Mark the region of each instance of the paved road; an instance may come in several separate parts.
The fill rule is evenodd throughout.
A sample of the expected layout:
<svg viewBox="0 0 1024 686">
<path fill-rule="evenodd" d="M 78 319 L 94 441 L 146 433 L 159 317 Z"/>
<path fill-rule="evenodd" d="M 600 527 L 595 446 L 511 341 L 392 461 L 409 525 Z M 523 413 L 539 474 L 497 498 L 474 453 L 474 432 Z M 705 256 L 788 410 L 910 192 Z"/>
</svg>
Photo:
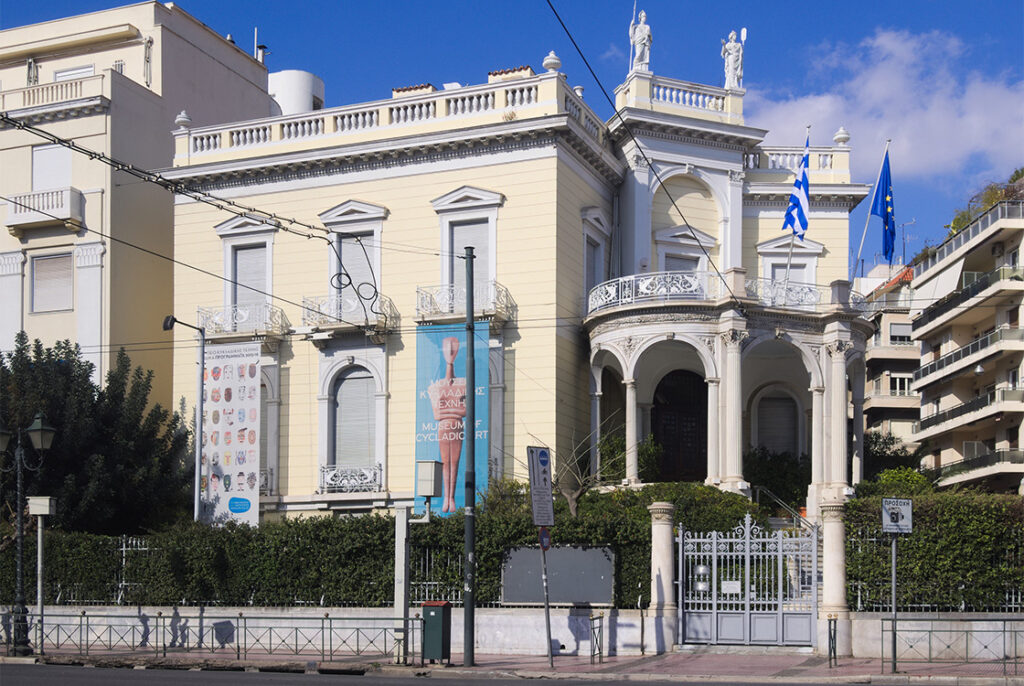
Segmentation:
<svg viewBox="0 0 1024 686">
<path fill-rule="evenodd" d="M 422 686 L 428 680 L 414 676 L 407 677 L 371 674 L 363 676 L 324 674 L 307 674 L 224 671 L 189 671 L 165 669 L 115 669 L 51 665 L 20 665 L 0 664 L 0 682 L 5 686 L 120 686 L 129 684 L 151 686 L 230 686 L 234 685 L 257 686 L 313 686 L 326 683 L 342 685 L 361 684 L 365 686 Z M 507 679 L 484 676 L 460 676 L 449 678 L 439 677 L 436 673 L 429 679 L 429 683 L 451 683 L 461 685 L 484 684 L 488 686 L 523 685 L 524 679 Z M 556 682 L 561 686 L 592 686 L 596 683 L 615 683 L 606 679 L 599 681 L 591 679 L 560 679 Z M 644 686 L 666 686 L 679 681 L 644 681 Z M 716 682 L 716 686 L 744 686 L 750 682 Z M 773 686 L 797 686 L 796 682 L 772 681 Z M 810 682 L 801 679 L 798 686 L 808 686 Z"/>
</svg>

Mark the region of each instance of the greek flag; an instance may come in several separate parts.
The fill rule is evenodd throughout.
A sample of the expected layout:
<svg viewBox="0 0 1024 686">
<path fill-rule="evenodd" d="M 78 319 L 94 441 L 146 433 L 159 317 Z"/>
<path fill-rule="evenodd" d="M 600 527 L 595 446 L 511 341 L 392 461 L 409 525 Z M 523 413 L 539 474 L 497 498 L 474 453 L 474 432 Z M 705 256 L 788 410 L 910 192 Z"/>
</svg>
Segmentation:
<svg viewBox="0 0 1024 686">
<path fill-rule="evenodd" d="M 783 230 L 790 229 L 796 237 L 802 240 L 808 228 L 809 198 L 808 168 L 809 162 L 809 135 L 805 142 L 805 150 L 794 184 L 794 188 L 789 199 L 789 205 L 786 211 Z"/>
</svg>

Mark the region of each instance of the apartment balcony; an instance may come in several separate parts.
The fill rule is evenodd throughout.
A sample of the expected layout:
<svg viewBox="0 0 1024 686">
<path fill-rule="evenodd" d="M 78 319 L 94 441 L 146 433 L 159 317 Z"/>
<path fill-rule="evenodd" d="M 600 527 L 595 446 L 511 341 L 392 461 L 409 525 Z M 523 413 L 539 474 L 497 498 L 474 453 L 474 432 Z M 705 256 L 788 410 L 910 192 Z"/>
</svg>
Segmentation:
<svg viewBox="0 0 1024 686">
<path fill-rule="evenodd" d="M 302 325 L 306 326 L 312 341 L 324 340 L 340 333 L 356 330 L 363 331 L 372 336 L 382 336 L 397 329 L 400 321 L 399 314 L 392 301 L 385 296 L 378 294 L 371 299 L 362 299 L 351 289 L 345 289 L 344 293 L 303 298 Z"/>
<path fill-rule="evenodd" d="M 891 339 L 883 343 L 871 343 L 867 348 L 865 352 L 865 361 L 886 359 L 887 360 L 904 360 L 908 361 L 919 360 L 920 356 L 920 346 L 919 342 L 911 340 L 910 341 L 894 340 Z"/>
<path fill-rule="evenodd" d="M 64 226 L 73 233 L 78 232 L 84 217 L 84 196 L 78 189 L 71 187 L 31 192 L 12 196 L 8 204 L 6 225 L 9 231 L 14 237 L 21 238 L 27 229 L 48 226 Z"/>
<path fill-rule="evenodd" d="M 923 474 L 939 486 L 950 486 L 955 484 L 985 481 L 999 490 L 1013 489 L 1024 475 L 1024 451 L 1012 450 L 1008 451 L 998 451 L 949 463 L 936 468 L 920 470 Z"/>
<path fill-rule="evenodd" d="M 925 330 L 934 330 L 939 322 L 946 323 L 964 311 L 972 321 L 978 321 L 992 315 L 977 309 L 977 305 L 982 305 L 986 300 L 1007 290 L 1024 291 L 1024 268 L 1003 266 L 979 275 L 972 281 L 959 290 L 932 304 L 913 320 L 912 327 L 917 339 L 926 335 Z M 950 317 L 945 316 L 952 313 Z"/>
<path fill-rule="evenodd" d="M 266 303 L 251 305 L 237 305 L 221 307 L 198 307 L 198 325 L 204 328 L 208 340 L 213 339 L 224 342 L 239 340 L 259 340 L 269 344 L 278 343 L 290 330 L 290 323 L 281 308 Z"/>
<path fill-rule="evenodd" d="M 913 373 L 913 388 L 916 390 L 956 373 L 994 355 L 1007 351 L 1024 351 L 1024 330 L 1007 328 L 994 331 L 973 341 L 969 344 L 944 355 L 938 359 L 921 367 Z"/>
<path fill-rule="evenodd" d="M 60 117 L 56 110 L 67 109 L 81 109 L 90 107 L 105 106 L 109 103 L 109 93 L 105 92 L 104 75 L 101 74 L 82 78 L 35 85 L 17 89 L 7 90 L 0 92 L 0 110 L 14 117 L 20 118 L 30 113 L 47 114 Z"/>
<path fill-rule="evenodd" d="M 948 239 L 929 256 L 916 264 L 914 268 L 914 279 L 918 278 L 931 269 L 937 266 L 960 249 L 984 233 L 996 226 L 1000 220 L 1009 219 L 1024 219 L 1024 201 L 1004 201 L 992 206 L 988 211 L 976 218 L 973 222 L 953 236 Z"/>
<path fill-rule="evenodd" d="M 1000 420 L 1008 413 L 1024 413 L 1024 390 L 1016 389 L 997 389 L 945 410 L 923 418 L 914 424 L 912 441 L 919 442 L 964 425 L 991 419 Z"/>
<path fill-rule="evenodd" d="M 873 389 L 864 396 L 864 411 L 884 409 L 889 410 L 916 410 L 920 408 L 920 395 L 910 390 L 887 390 Z"/>
<path fill-rule="evenodd" d="M 383 489 L 382 472 L 382 466 L 378 465 L 371 467 L 356 468 L 325 465 L 320 466 L 319 483 L 319 493 L 323 494 L 332 493 L 348 493 L 379 492 Z"/>
<path fill-rule="evenodd" d="M 417 287 L 417 300 L 416 309 L 417 317 L 420 321 L 443 322 L 464 319 L 466 315 L 466 291 L 464 287 L 457 287 L 451 284 Z M 513 319 L 515 312 L 515 304 L 506 288 L 495 281 L 477 284 L 473 291 L 474 313 L 477 318 L 489 318 L 496 326 Z"/>
<path fill-rule="evenodd" d="M 696 271 L 690 272 L 673 271 L 630 275 L 607 281 L 595 286 L 588 295 L 588 315 L 609 309 L 660 302 L 702 302 L 712 304 L 720 299 L 732 296 L 717 273 Z M 734 295 L 751 299 L 766 307 L 807 312 L 827 311 L 842 305 L 831 288 L 809 284 L 761 279 L 745 279 L 743 292 Z M 859 308 L 863 303 L 863 296 L 850 292 L 850 307 Z"/>
</svg>

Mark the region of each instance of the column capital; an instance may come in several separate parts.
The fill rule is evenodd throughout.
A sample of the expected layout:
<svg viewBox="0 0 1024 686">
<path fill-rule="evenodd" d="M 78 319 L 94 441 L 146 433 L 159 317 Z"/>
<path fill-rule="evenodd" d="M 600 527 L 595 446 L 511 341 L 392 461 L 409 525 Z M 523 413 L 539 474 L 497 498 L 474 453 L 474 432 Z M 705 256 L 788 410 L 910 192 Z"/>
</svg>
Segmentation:
<svg viewBox="0 0 1024 686">
<path fill-rule="evenodd" d="M 652 523 L 666 523 L 671 524 L 673 521 L 673 516 L 677 506 L 670 502 L 654 502 L 646 508 L 651 513 Z"/>
<path fill-rule="evenodd" d="M 814 386 L 807 389 L 814 394 L 823 395 L 826 389 L 822 386 Z"/>
<path fill-rule="evenodd" d="M 845 358 L 845 354 L 855 346 L 851 341 L 843 340 L 838 341 L 834 341 L 829 343 L 825 346 L 830 356 L 834 358 L 841 357 Z"/>
<path fill-rule="evenodd" d="M 834 500 L 821 502 L 820 507 L 821 517 L 824 522 L 842 522 L 845 511 L 845 502 Z"/>
<path fill-rule="evenodd" d="M 720 333 L 721 339 L 726 346 L 739 346 L 743 341 L 749 337 L 749 332 L 745 330 L 730 329 L 729 331 Z"/>
<path fill-rule="evenodd" d="M 622 383 L 626 386 L 635 386 L 636 382 L 634 378 L 629 378 L 627 379 L 623 379 Z"/>
<path fill-rule="evenodd" d="M 722 380 L 718 377 L 707 377 L 706 379 L 705 377 L 705 382 L 710 385 L 719 385 L 721 381 Z"/>
<path fill-rule="evenodd" d="M 21 275 L 23 270 L 23 266 L 26 260 L 26 256 L 21 250 L 9 252 L 0 253 L 0 276 Z"/>
<path fill-rule="evenodd" d="M 96 242 L 77 244 L 74 249 L 76 268 L 98 267 L 102 266 L 102 258 L 106 251 L 105 244 L 101 241 Z"/>
</svg>

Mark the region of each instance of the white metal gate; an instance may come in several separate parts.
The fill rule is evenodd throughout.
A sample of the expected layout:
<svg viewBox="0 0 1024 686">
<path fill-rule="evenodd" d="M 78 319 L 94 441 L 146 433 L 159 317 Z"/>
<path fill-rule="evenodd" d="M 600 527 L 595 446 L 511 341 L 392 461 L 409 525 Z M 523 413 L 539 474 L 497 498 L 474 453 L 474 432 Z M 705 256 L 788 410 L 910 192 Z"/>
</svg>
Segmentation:
<svg viewBox="0 0 1024 686">
<path fill-rule="evenodd" d="M 771 531 L 762 531 L 747 514 L 742 525 L 729 532 L 696 533 L 680 531 L 676 538 L 678 555 L 677 589 L 680 643 L 787 645 L 815 645 L 818 581 L 818 528 Z"/>
</svg>

